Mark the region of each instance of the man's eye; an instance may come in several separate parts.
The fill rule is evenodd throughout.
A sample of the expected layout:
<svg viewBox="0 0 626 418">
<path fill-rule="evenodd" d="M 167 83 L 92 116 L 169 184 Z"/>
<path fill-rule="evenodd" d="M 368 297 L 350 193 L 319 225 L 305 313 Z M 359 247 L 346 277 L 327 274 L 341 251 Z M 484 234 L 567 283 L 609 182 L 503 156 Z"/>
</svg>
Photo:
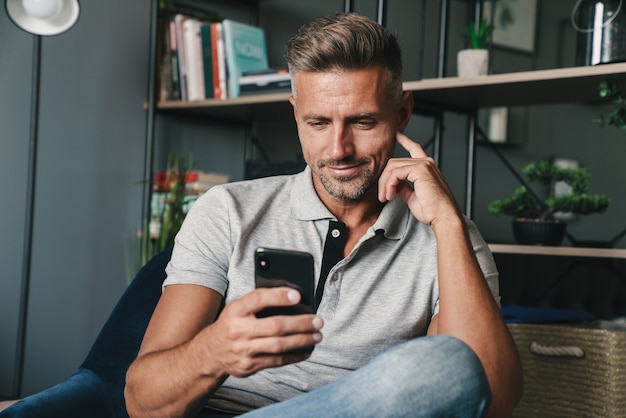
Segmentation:
<svg viewBox="0 0 626 418">
<path fill-rule="evenodd" d="M 321 128 L 325 126 L 326 124 L 326 122 L 322 121 L 311 121 L 307 123 L 312 127 L 315 128 Z"/>
<path fill-rule="evenodd" d="M 364 128 L 370 128 L 375 126 L 376 125 L 375 121 L 371 120 L 359 120 L 354 123 L 359 127 Z"/>
</svg>

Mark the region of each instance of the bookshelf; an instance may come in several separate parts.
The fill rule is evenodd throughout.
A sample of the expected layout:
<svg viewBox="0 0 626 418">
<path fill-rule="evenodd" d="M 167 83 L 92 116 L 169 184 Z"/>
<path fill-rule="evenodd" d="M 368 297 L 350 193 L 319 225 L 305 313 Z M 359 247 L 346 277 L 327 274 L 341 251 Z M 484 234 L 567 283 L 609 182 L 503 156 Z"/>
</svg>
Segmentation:
<svg viewBox="0 0 626 418">
<path fill-rule="evenodd" d="M 598 88 L 600 81 L 613 80 L 621 83 L 626 82 L 626 63 L 617 63 L 594 66 L 576 67 L 498 74 L 465 79 L 456 77 L 451 78 L 428 79 L 405 83 L 405 89 L 413 91 L 417 102 L 448 109 L 473 110 L 486 107 L 539 105 L 574 102 L 591 103 L 599 101 Z"/>
<path fill-rule="evenodd" d="M 626 81 L 626 63 L 592 66 L 564 68 L 495 74 L 473 78 L 447 77 L 405 81 L 404 86 L 405 90 L 413 92 L 416 102 L 417 111 L 435 112 L 449 111 L 473 114 L 479 108 L 505 106 L 520 106 L 565 103 L 599 103 L 598 86 L 601 81 L 615 81 L 623 85 Z M 152 102 L 152 109 L 157 113 L 191 115 L 210 119 L 252 123 L 260 110 L 270 110 L 271 114 L 287 115 L 291 114 L 291 108 L 288 102 L 290 91 L 277 93 L 248 95 L 236 98 L 219 100 L 212 99 L 192 102 L 174 101 Z M 543 247 L 502 244 L 489 244 L 494 253 L 547 255 L 585 257 L 603 257 L 626 258 L 626 250 L 571 247 Z M 256 3 L 252 0 L 250 6 Z"/>
<path fill-rule="evenodd" d="M 564 68 L 490 75 L 473 78 L 463 78 L 453 77 L 424 79 L 417 81 L 408 81 L 404 83 L 405 90 L 412 91 L 416 99 L 417 106 L 437 110 L 450 110 L 469 113 L 482 107 L 535 105 L 573 102 L 592 103 L 599 101 L 597 88 L 600 81 L 613 80 L 623 84 L 626 83 L 626 63 L 593 66 Z M 249 120 L 259 107 L 276 106 L 278 110 L 283 107 L 285 112 L 290 112 L 288 101 L 289 92 L 251 95 L 232 99 L 189 102 L 174 101 L 157 103 L 158 110 L 164 112 L 177 112 L 227 120 Z M 500 244 L 489 244 L 493 253 L 546 255 L 586 257 L 626 258 L 626 250 L 573 247 L 547 247 Z"/>
<path fill-rule="evenodd" d="M 538 105 L 574 102 L 590 103 L 599 102 L 598 85 L 602 80 L 612 80 L 626 84 L 626 63 L 618 63 L 595 66 L 576 67 L 498 74 L 472 78 L 447 77 L 443 78 L 430 78 L 417 81 L 404 81 L 405 90 L 413 92 L 418 106 L 430 107 L 441 110 L 454 110 L 467 112 L 486 107 Z M 158 110 L 169 111 L 180 111 L 207 116 L 219 116 L 225 108 L 240 113 L 249 113 L 250 108 L 288 101 L 290 92 L 252 95 L 233 99 L 217 100 L 213 99 L 193 102 L 170 101 L 157 103 Z"/>
<path fill-rule="evenodd" d="M 242 122 L 251 121 L 256 111 L 261 108 L 265 108 L 271 106 L 275 107 L 277 112 L 283 110 L 288 112 L 291 106 L 288 102 L 289 92 L 282 93 L 259 94 L 219 100 L 215 99 L 211 99 L 193 102 L 175 101 L 160 102 L 157 106 L 160 111 L 172 112 L 205 117 L 229 121 L 235 121 Z"/>
<path fill-rule="evenodd" d="M 613 258 L 626 259 L 626 249 L 589 248 L 581 247 L 573 247 L 561 246 L 557 247 L 547 246 L 534 246 L 505 244 L 489 244 L 489 248 L 493 253 L 508 254 L 537 255 L 559 256 L 578 257 L 603 258 Z"/>
</svg>

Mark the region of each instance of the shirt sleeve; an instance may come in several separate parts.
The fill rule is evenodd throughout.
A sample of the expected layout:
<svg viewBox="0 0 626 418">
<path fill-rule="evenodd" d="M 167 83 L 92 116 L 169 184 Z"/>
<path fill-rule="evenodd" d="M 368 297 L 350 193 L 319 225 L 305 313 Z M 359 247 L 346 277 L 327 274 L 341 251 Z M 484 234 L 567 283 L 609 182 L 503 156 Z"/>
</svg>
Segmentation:
<svg viewBox="0 0 626 418">
<path fill-rule="evenodd" d="M 180 230 L 176 236 L 171 260 L 166 268 L 167 277 L 162 286 L 177 284 L 191 284 L 204 286 L 212 289 L 224 296 L 228 287 L 228 280 L 227 275 L 230 256 L 231 242 L 227 193 L 219 186 L 215 186 L 198 199 L 194 204 L 187 215 Z"/>
<path fill-rule="evenodd" d="M 489 288 L 499 308 L 501 306 L 500 302 L 499 287 L 499 273 L 493 256 L 486 242 L 478 230 L 475 224 L 471 220 L 467 219 L 466 221 L 470 238 L 479 264 Z"/>
</svg>

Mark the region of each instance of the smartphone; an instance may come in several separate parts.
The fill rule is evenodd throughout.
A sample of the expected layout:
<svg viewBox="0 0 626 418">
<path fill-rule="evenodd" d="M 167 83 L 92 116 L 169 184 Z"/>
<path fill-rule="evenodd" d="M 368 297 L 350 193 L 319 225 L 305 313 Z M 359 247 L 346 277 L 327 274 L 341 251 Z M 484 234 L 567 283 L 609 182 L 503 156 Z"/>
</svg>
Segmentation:
<svg viewBox="0 0 626 418">
<path fill-rule="evenodd" d="M 257 248 L 255 252 L 255 284 L 257 288 L 286 286 L 291 287 L 299 291 L 301 295 L 301 302 L 295 306 L 267 308 L 257 313 L 257 317 L 265 317 L 273 315 L 293 315 L 314 313 L 314 264 L 312 255 L 305 252 L 281 249 L 263 248 Z"/>
</svg>

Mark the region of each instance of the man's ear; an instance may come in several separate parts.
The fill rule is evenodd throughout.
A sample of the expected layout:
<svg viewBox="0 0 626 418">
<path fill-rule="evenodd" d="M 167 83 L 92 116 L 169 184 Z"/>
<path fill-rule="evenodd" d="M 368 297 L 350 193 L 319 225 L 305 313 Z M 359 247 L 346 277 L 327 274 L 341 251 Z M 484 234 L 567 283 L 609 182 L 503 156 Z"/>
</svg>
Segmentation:
<svg viewBox="0 0 626 418">
<path fill-rule="evenodd" d="M 413 93 L 409 91 L 405 91 L 402 96 L 399 110 L 398 131 L 403 132 L 408 124 L 412 115 L 414 104 L 414 98 Z"/>
<path fill-rule="evenodd" d="M 293 112 L 294 118 L 296 121 L 297 123 L 297 109 L 295 99 L 292 95 L 289 97 L 289 101 L 293 108 Z"/>
</svg>

